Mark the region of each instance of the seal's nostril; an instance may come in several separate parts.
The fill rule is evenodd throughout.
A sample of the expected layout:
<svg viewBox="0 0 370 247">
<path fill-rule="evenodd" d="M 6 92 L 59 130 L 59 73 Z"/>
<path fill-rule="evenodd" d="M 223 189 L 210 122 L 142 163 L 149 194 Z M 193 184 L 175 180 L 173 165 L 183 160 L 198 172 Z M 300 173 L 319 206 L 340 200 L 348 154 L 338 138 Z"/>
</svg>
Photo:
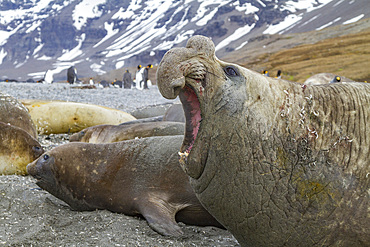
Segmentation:
<svg viewBox="0 0 370 247">
<path fill-rule="evenodd" d="M 175 96 L 179 95 L 180 91 L 181 91 L 182 87 L 174 87 L 173 90 L 173 92 Z"/>
<path fill-rule="evenodd" d="M 170 87 L 171 89 L 172 87 L 173 92 L 173 96 L 175 97 L 179 94 L 181 90 L 185 85 L 185 77 L 183 76 L 171 82 Z"/>
</svg>

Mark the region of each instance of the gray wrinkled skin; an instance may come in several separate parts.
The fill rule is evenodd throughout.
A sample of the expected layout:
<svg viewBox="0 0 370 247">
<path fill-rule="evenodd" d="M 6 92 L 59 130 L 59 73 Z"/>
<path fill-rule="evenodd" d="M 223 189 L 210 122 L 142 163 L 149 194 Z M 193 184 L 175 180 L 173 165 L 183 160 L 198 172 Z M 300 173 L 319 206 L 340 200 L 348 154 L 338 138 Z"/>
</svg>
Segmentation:
<svg viewBox="0 0 370 247">
<path fill-rule="evenodd" d="M 184 153 L 181 162 L 199 199 L 208 211 L 224 225 L 236 238 L 242 246 L 312 246 L 316 245 L 363 246 L 370 244 L 369 201 L 369 152 L 370 132 L 368 128 L 370 105 L 370 86 L 364 83 L 306 86 L 296 83 L 268 78 L 242 67 L 218 60 L 214 54 L 214 46 L 211 40 L 202 36 L 195 36 L 188 40 L 186 48 L 175 48 L 166 53 L 159 66 L 157 73 L 158 88 L 164 97 L 170 99 L 180 96 L 187 118 L 185 139 L 180 151 Z M 194 120 L 194 108 L 198 99 L 200 104 L 201 120 L 198 133 L 191 149 L 193 130 L 190 123 L 190 116 Z"/>
</svg>

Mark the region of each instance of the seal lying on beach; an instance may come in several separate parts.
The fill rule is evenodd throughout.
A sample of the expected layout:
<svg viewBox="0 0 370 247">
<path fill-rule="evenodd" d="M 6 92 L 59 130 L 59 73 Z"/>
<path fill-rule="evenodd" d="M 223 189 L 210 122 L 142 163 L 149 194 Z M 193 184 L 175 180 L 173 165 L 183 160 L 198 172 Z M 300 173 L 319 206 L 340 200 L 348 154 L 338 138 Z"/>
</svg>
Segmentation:
<svg viewBox="0 0 370 247">
<path fill-rule="evenodd" d="M 44 154 L 37 160 L 27 166 L 28 173 L 37 179 L 37 185 L 69 204 L 73 210 L 87 210 L 104 209 L 129 215 L 142 215 L 154 230 L 164 235 L 181 235 L 182 231 L 175 221 L 180 221 L 188 224 L 206 226 L 206 225 L 222 227 L 202 206 L 197 199 L 189 183 L 188 177 L 181 169 L 178 163 L 178 149 L 180 148 L 183 136 L 166 136 L 145 138 L 107 144 L 70 143 L 59 146 Z"/>
<path fill-rule="evenodd" d="M 186 133 L 181 150 L 182 156 L 180 163 L 190 178 L 190 182 L 203 206 L 233 234 L 242 246 L 277 246 L 320 245 L 361 246 L 370 243 L 368 208 L 369 204 L 370 144 L 370 86 L 365 83 L 335 84 L 309 86 L 282 80 L 269 78 L 234 64 L 224 62 L 215 57 L 215 47 L 210 39 L 202 36 L 193 36 L 187 43 L 186 48 L 173 48 L 165 54 L 157 70 L 157 82 L 160 92 L 165 98 L 173 99 L 179 96 L 184 108 L 186 119 Z"/>
<path fill-rule="evenodd" d="M 169 121 L 180 122 L 185 123 L 185 117 L 183 109 L 181 103 L 174 103 L 165 113 L 163 117 L 163 121 Z"/>
<path fill-rule="evenodd" d="M 27 164 L 28 164 L 36 159 L 43 153 L 43 149 L 37 140 L 24 130 L 16 126 L 10 125 L 6 123 L 0 122 L 0 175 L 10 175 L 14 174 L 21 175 L 26 175 L 26 168 Z"/>
<path fill-rule="evenodd" d="M 150 122 L 148 123 L 139 123 L 127 125 L 99 125 L 90 127 L 72 135 L 69 140 L 71 142 L 77 142 L 100 143 L 109 143 L 122 141 L 131 139 L 155 136 L 182 135 L 185 133 L 185 124 L 176 122 Z"/>
<path fill-rule="evenodd" d="M 346 83 L 350 82 L 354 82 L 353 80 L 345 77 L 336 75 L 331 73 L 318 73 L 320 74 L 316 74 L 308 78 L 304 83 L 306 85 L 317 85 L 333 83 L 342 82 Z"/>
<path fill-rule="evenodd" d="M 118 110 L 102 106 L 74 102 L 54 101 L 24 100 L 21 101 L 28 109 L 33 120 L 37 127 L 38 132 L 41 134 L 50 134 L 71 133 L 80 131 L 85 128 L 92 126 L 104 124 L 119 124 L 128 121 L 135 120 L 136 118 L 125 112 Z"/>
<path fill-rule="evenodd" d="M 26 107 L 18 101 L 12 96 L 0 93 L 0 121 L 10 125 L 16 126 L 24 130 L 29 133 L 32 137 L 36 138 L 37 136 L 36 128 Z"/>
</svg>

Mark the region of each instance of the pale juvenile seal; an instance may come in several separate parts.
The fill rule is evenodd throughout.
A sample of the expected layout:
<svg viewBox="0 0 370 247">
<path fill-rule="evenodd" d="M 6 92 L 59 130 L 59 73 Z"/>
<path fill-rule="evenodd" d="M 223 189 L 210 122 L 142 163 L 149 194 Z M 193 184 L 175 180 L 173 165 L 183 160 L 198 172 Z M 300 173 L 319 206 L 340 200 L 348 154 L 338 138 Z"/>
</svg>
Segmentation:
<svg viewBox="0 0 370 247">
<path fill-rule="evenodd" d="M 369 223 L 369 184 L 370 164 L 369 160 L 370 133 L 368 125 L 370 121 L 370 86 L 365 83 L 333 84 L 309 86 L 287 81 L 269 78 L 239 66 L 221 61 L 215 57 L 215 49 L 211 39 L 201 36 L 195 36 L 188 40 L 186 48 L 174 48 L 167 52 L 160 63 L 157 73 L 157 83 L 160 91 L 164 97 L 172 99 L 179 95 L 184 107 L 186 119 L 186 134 L 181 148 L 182 156 L 181 162 L 202 205 L 232 233 L 242 246 L 276 246 L 321 245 L 360 246 L 370 244 Z"/>
<path fill-rule="evenodd" d="M 145 106 L 136 109 L 129 114 L 133 115 L 133 116 L 138 119 L 142 119 L 160 116 L 163 116 L 167 110 L 168 109 L 170 108 L 172 104 L 166 103 L 165 104 L 161 104 Z"/>
<path fill-rule="evenodd" d="M 141 123 L 125 125 L 99 125 L 90 127 L 72 135 L 68 141 L 75 142 L 104 143 L 109 143 L 122 141 L 131 139 L 147 137 L 156 136 L 179 135 L 183 135 L 185 132 L 185 124 L 176 122 L 151 122 L 147 123 Z"/>
<path fill-rule="evenodd" d="M 345 77 L 336 75 L 332 73 L 318 73 L 308 78 L 304 83 L 306 85 L 316 85 L 327 84 L 335 82 L 354 82 L 353 80 Z M 337 78 L 338 76 L 339 78 L 339 79 Z"/>
<path fill-rule="evenodd" d="M 104 124 L 109 124 L 116 125 L 128 121 L 135 120 L 136 118 L 125 112 L 111 108 L 97 105 L 72 102 L 58 101 L 25 100 L 21 101 L 28 109 L 32 119 L 36 125 L 37 129 L 40 134 L 48 134 L 71 133 L 80 131 L 85 128 L 92 126 Z"/>
<path fill-rule="evenodd" d="M 26 175 L 26 166 L 37 158 L 43 153 L 43 149 L 37 140 L 24 130 L 20 128 L 6 123 L 0 122 L 0 175 L 10 175 L 14 174 L 21 175 Z"/>
<path fill-rule="evenodd" d="M 181 103 L 175 103 L 166 111 L 163 117 L 163 121 L 167 121 L 180 122 L 185 123 L 185 117 L 182 105 Z"/>
<path fill-rule="evenodd" d="M 26 107 L 21 103 L 13 97 L 9 95 L 3 94 L 0 91 L 0 121 L 11 125 L 16 126 L 28 132 L 31 136 L 36 138 L 37 136 L 36 128 Z"/>
<path fill-rule="evenodd" d="M 177 225 L 176 220 L 187 224 L 200 225 L 208 225 L 222 227 L 202 206 L 197 199 L 190 185 L 187 177 L 178 164 L 178 152 L 183 136 L 167 136 L 165 137 L 152 137 L 107 144 L 75 143 L 70 143 L 59 146 L 44 154 L 37 160 L 27 166 L 28 172 L 37 179 L 37 185 L 69 204 L 73 210 L 87 210 L 104 209 L 129 215 L 142 215 L 154 230 L 164 235 L 181 235 L 182 229 Z"/>
</svg>

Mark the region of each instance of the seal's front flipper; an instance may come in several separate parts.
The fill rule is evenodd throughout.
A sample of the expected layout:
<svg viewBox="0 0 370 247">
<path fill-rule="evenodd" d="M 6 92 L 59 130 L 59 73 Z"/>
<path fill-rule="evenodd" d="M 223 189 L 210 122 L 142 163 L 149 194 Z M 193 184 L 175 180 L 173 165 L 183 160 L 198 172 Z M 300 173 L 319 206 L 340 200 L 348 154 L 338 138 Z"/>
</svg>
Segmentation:
<svg viewBox="0 0 370 247">
<path fill-rule="evenodd" d="M 172 207 L 162 200 L 154 202 L 150 201 L 145 201 L 140 208 L 140 212 L 147 221 L 150 227 L 157 232 L 163 235 L 168 236 L 179 236 L 183 234 L 183 232 L 176 222 L 175 219 L 175 215 L 177 211 L 176 209 Z"/>
</svg>

